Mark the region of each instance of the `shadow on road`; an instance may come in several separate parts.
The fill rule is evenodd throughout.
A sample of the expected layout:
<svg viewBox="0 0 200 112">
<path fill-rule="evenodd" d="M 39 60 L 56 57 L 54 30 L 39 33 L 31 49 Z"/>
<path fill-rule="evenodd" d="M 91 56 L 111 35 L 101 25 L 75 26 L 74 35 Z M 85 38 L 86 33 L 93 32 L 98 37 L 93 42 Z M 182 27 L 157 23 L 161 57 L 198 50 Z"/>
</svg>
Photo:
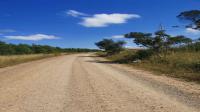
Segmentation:
<svg viewBox="0 0 200 112">
<path fill-rule="evenodd" d="M 103 60 L 87 60 L 84 62 L 97 63 L 101 63 L 108 64 L 112 64 L 117 63 L 113 61 Z M 81 55 L 83 56 L 79 56 L 77 57 L 82 57 L 82 58 L 86 57 L 90 57 L 95 59 L 96 58 L 100 58 L 98 57 L 102 58 L 104 56 L 91 55 L 87 56 Z"/>
<path fill-rule="evenodd" d="M 101 57 L 99 56 L 91 55 L 93 56 L 77 56 L 80 57 Z"/>
<path fill-rule="evenodd" d="M 89 60 L 84 62 L 98 63 L 110 64 L 114 64 L 115 62 L 110 61 L 106 61 L 94 60 Z"/>
</svg>

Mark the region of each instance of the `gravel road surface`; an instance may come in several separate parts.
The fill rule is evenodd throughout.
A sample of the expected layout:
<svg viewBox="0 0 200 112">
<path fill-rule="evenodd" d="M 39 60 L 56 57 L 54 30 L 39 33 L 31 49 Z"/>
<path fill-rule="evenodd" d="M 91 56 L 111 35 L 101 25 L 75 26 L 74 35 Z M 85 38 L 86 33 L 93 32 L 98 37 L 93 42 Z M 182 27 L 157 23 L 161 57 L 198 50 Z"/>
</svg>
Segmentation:
<svg viewBox="0 0 200 112">
<path fill-rule="evenodd" d="M 73 55 L 68 55 L 44 59 L 30 62 L 0 69 L 0 112 L 200 112 L 200 85 L 194 83 L 181 81 L 163 76 L 152 75 L 151 73 L 136 69 L 123 65 L 109 63 L 98 57 L 96 57 L 91 54 L 71 54 Z"/>
</svg>

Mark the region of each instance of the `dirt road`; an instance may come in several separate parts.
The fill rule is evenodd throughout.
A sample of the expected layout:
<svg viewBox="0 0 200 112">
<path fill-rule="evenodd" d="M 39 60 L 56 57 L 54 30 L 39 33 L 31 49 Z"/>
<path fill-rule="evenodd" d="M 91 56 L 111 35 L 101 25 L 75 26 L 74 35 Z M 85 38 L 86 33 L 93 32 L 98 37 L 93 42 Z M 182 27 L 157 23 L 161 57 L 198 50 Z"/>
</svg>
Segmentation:
<svg viewBox="0 0 200 112">
<path fill-rule="evenodd" d="M 91 56 L 91 54 L 75 54 L 69 55 L 35 61 L 10 67 L 0 69 L 0 112 L 200 112 L 200 85 L 193 83 L 188 83 L 169 78 L 162 76 L 157 76 L 143 71 L 132 69 L 123 65 L 111 64 L 102 61 L 95 57 Z"/>
</svg>

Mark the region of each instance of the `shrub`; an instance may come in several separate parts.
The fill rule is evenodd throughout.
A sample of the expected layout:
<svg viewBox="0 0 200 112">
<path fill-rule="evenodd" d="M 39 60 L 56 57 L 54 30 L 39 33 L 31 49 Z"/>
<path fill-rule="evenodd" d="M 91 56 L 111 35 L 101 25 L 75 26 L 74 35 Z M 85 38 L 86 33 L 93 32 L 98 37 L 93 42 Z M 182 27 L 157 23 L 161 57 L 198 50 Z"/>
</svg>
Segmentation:
<svg viewBox="0 0 200 112">
<path fill-rule="evenodd" d="M 152 56 L 153 55 L 153 51 L 151 50 L 140 50 L 136 52 L 134 56 L 134 59 L 146 59 Z"/>
</svg>

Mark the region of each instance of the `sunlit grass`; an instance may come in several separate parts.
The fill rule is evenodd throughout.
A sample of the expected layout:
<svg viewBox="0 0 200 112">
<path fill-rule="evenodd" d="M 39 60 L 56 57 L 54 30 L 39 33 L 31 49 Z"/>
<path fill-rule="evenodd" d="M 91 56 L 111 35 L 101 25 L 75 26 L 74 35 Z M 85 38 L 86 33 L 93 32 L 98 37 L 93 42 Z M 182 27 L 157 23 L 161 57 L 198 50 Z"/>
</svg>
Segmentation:
<svg viewBox="0 0 200 112">
<path fill-rule="evenodd" d="M 25 62 L 36 60 L 45 58 L 55 56 L 54 54 L 32 54 L 30 55 L 16 55 L 4 56 L 0 56 L 0 68 L 13 65 Z"/>
</svg>

